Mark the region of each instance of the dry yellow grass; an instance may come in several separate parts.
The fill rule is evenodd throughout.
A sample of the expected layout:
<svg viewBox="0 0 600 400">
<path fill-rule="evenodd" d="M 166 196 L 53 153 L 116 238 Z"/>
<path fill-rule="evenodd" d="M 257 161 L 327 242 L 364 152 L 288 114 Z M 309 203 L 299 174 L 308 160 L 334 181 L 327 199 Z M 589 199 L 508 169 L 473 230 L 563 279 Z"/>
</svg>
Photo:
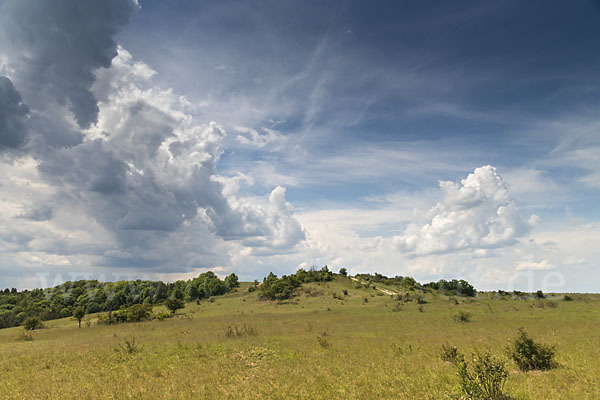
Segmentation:
<svg viewBox="0 0 600 400">
<path fill-rule="evenodd" d="M 286 303 L 262 302 L 243 285 L 237 292 L 196 305 L 190 303 L 175 319 L 108 326 L 93 323 L 78 330 L 76 321 L 67 319 L 46 322 L 47 328 L 32 333 L 32 342 L 19 339 L 22 328 L 0 330 L 0 398 L 19 399 L 186 399 L 190 398 L 225 399 L 441 399 L 454 397 L 457 379 L 454 367 L 439 358 L 441 344 L 454 344 L 465 354 L 476 348 L 488 348 L 495 354 L 505 356 L 505 349 L 522 325 L 538 341 L 556 345 L 559 368 L 545 372 L 521 373 L 511 362 L 507 389 L 514 397 L 530 399 L 600 399 L 600 295 L 575 295 L 576 301 L 566 302 L 556 297 L 557 308 L 539 308 L 535 300 L 501 300 L 484 293 L 475 300 L 457 302 L 445 296 L 428 294 L 421 313 L 416 302 L 406 303 L 397 311 L 396 301 L 371 289 L 358 288 L 346 278 L 337 278 L 332 282 L 303 286 L 323 295 L 311 296 L 304 294 Z M 470 323 L 456 323 L 453 316 L 461 310 L 471 313 Z M 130 354 L 124 350 L 125 342 L 134 338 L 139 351 Z M 239 327 L 240 337 L 227 337 L 228 327 Z M 244 335 L 244 325 L 258 334 Z M 349 296 L 341 295 L 345 288 Z"/>
</svg>

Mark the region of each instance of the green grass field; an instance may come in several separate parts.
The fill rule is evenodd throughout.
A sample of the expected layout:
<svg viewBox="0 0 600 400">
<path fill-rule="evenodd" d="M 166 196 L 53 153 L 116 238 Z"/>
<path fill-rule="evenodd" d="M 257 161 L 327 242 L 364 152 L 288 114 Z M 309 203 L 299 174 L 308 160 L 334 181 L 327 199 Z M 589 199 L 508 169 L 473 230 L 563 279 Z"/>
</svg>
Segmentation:
<svg viewBox="0 0 600 400">
<path fill-rule="evenodd" d="M 455 345 L 468 356 L 474 349 L 489 349 L 494 354 L 508 359 L 506 348 L 516 336 L 519 327 L 524 327 L 536 341 L 556 346 L 558 367 L 548 371 L 520 372 L 513 362 L 508 362 L 510 374 L 505 389 L 518 399 L 600 399 L 600 295 L 573 295 L 575 301 L 563 301 L 560 294 L 545 300 L 500 299 L 489 293 L 479 293 L 476 299 L 453 298 L 431 293 L 425 295 L 426 304 L 401 303 L 371 288 L 359 287 L 347 278 L 337 277 L 331 282 L 304 284 L 294 299 L 280 303 L 259 300 L 256 292 L 248 293 L 249 284 L 243 284 L 234 292 L 200 304 L 190 303 L 173 319 L 114 325 L 97 325 L 94 319 L 78 328 L 76 320 L 64 319 L 45 322 L 46 328 L 30 332 L 34 340 L 23 340 L 23 328 L 0 329 L 0 398 L 21 399 L 146 399 L 246 399 L 435 399 L 456 398 L 458 379 L 455 366 L 441 360 L 439 354 L 443 344 Z M 460 310 L 471 314 L 471 322 L 456 322 L 454 317 Z M 136 349 L 130 353 L 125 343 L 134 341 Z"/>
</svg>

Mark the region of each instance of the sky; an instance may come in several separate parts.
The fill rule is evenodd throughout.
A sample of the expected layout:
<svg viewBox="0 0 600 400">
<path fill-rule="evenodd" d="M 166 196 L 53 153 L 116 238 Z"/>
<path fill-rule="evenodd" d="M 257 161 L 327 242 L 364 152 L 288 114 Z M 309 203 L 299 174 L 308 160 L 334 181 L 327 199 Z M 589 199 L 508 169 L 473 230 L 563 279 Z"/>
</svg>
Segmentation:
<svg viewBox="0 0 600 400">
<path fill-rule="evenodd" d="M 465 278 L 480 290 L 600 292 L 600 58 L 600 1 L 393 1 L 259 0 L 255 1 L 63 0 L 0 0 L 0 287 L 35 288 L 80 279 L 186 279 L 211 269 L 221 276 L 234 272 L 243 280 L 261 279 L 271 271 L 280 275 L 311 267 L 347 268 L 351 274 L 378 272 L 388 276 L 411 276 L 421 282 Z"/>
</svg>

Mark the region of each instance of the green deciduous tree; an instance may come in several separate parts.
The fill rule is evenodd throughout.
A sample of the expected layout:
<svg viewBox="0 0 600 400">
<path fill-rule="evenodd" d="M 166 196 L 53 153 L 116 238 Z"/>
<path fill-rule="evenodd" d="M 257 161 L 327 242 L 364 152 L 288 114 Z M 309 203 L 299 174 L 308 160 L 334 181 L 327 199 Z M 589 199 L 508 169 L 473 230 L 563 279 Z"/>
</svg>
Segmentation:
<svg viewBox="0 0 600 400">
<path fill-rule="evenodd" d="M 79 328 L 81 327 L 81 321 L 84 317 L 86 313 L 85 312 L 85 308 L 82 306 L 77 306 L 73 311 L 73 317 L 77 319 Z"/>
<path fill-rule="evenodd" d="M 185 303 L 183 301 L 176 298 L 170 298 L 166 300 L 165 304 L 172 314 L 175 314 L 178 309 L 182 309 L 185 307 Z"/>
</svg>

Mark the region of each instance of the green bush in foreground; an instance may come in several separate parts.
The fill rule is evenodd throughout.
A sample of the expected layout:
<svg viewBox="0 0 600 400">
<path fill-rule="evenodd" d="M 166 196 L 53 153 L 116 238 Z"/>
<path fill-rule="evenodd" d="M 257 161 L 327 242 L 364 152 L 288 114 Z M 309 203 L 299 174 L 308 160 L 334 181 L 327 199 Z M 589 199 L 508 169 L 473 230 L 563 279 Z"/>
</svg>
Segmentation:
<svg viewBox="0 0 600 400">
<path fill-rule="evenodd" d="M 458 370 L 459 380 L 459 390 L 463 399 L 474 400 L 508 400 L 512 398 L 504 392 L 504 386 L 509 375 L 506 365 L 504 361 L 493 356 L 488 351 L 482 354 L 476 351 L 472 358 L 472 366 L 460 356 L 456 364 Z"/>
<path fill-rule="evenodd" d="M 529 337 L 526 331 L 520 327 L 518 336 L 515 340 L 511 349 L 510 352 L 511 357 L 522 371 L 537 370 L 546 370 L 554 368 L 557 364 L 554 360 L 555 353 L 555 349 L 553 346 L 537 343 Z"/>
</svg>

